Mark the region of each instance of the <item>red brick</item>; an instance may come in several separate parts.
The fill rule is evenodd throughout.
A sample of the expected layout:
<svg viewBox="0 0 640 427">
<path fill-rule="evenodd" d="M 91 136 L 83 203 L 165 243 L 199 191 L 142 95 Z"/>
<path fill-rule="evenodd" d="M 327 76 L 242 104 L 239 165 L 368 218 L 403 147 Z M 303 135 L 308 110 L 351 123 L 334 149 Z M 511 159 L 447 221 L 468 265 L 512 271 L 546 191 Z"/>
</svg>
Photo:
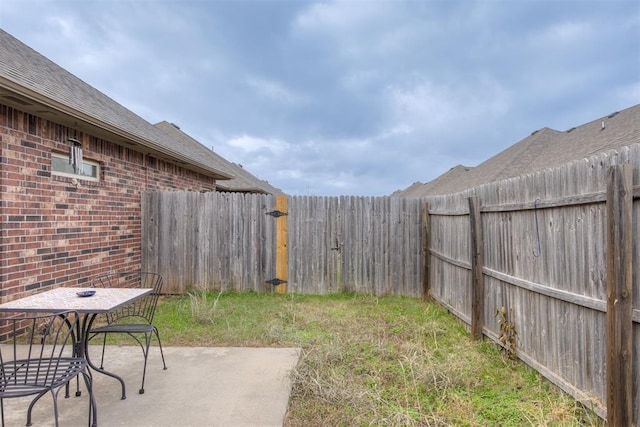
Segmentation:
<svg viewBox="0 0 640 427">
<path fill-rule="evenodd" d="M 51 152 L 67 153 L 68 147 L 60 139 L 74 131 L 39 117 L 36 135 L 27 134 L 27 114 L 0 104 L 0 149 L 5 161 L 2 165 L 2 206 L 0 244 L 3 256 L 0 272 L 3 299 L 32 288 L 34 289 L 81 284 L 101 273 L 139 268 L 141 256 L 141 228 L 140 195 L 143 190 L 174 190 L 199 191 L 203 188 L 213 186 L 212 179 L 150 157 L 148 166 L 142 164 L 145 159 L 143 154 L 96 137 L 82 133 L 77 137 L 83 141 L 84 157 L 101 163 L 101 182 L 81 180 L 79 189 L 72 185 L 70 178 L 48 175 L 50 171 Z M 9 221 L 10 217 L 25 216 L 21 222 Z"/>
</svg>

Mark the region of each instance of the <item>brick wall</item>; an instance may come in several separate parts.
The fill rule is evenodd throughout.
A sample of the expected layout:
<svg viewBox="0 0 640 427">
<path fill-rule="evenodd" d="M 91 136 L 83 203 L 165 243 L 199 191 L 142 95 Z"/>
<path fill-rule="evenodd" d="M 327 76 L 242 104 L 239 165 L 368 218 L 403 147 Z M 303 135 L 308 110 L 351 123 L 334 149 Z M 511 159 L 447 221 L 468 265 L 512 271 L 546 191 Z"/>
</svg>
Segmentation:
<svg viewBox="0 0 640 427">
<path fill-rule="evenodd" d="M 141 190 L 176 190 L 199 191 L 216 187 L 213 179 L 91 135 L 80 133 L 39 117 L 0 104 L 0 287 L 0 301 L 7 301 L 34 291 L 60 286 L 89 286 L 92 278 L 101 273 L 139 269 L 141 252 Z M 68 136 L 73 136 L 82 142 L 84 158 L 99 162 L 101 170 L 100 182 L 51 175 L 51 153 L 68 154 L 69 146 L 66 140 Z"/>
</svg>

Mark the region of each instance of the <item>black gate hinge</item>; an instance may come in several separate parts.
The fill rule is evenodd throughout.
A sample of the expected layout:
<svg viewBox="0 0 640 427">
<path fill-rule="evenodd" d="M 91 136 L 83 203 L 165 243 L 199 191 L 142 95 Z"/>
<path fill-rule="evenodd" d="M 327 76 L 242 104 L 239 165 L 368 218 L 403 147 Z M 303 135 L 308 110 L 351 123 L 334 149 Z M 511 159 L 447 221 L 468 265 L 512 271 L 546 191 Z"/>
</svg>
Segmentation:
<svg viewBox="0 0 640 427">
<path fill-rule="evenodd" d="M 274 286 L 276 286 L 287 282 L 286 280 L 282 280 L 278 278 L 275 278 L 268 280 L 264 283 L 270 284 Z"/>
<path fill-rule="evenodd" d="M 288 213 L 279 211 L 280 210 L 273 210 L 275 211 L 266 212 L 266 215 L 270 215 L 276 218 L 283 216 L 288 215 Z"/>
</svg>

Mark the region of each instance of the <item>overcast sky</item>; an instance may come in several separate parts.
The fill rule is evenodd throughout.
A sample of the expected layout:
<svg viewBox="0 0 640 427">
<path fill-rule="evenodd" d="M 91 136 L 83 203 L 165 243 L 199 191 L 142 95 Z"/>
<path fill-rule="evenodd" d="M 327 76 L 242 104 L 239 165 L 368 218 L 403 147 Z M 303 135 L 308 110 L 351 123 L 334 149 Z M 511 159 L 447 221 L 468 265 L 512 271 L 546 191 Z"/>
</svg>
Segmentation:
<svg viewBox="0 0 640 427">
<path fill-rule="evenodd" d="M 640 0 L 495 1 L 361 0 L 329 1 L 241 0 L 147 0 L 116 1 L 4 0 L 0 1 L 0 27 L 151 123 L 167 120 L 229 160 L 243 165 L 247 170 L 292 195 L 385 195 L 418 181 L 427 182 L 459 164 L 473 167 L 543 127 L 564 130 L 640 103 Z"/>
</svg>

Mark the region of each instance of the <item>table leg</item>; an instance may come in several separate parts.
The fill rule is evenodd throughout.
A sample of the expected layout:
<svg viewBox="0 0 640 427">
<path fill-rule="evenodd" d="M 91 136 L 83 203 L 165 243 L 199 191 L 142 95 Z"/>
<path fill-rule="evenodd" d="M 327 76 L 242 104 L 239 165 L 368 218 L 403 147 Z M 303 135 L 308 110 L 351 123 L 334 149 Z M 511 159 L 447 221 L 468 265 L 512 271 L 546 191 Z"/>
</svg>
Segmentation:
<svg viewBox="0 0 640 427">
<path fill-rule="evenodd" d="M 85 329 L 84 349 L 83 347 L 84 354 L 90 368 L 98 372 L 111 377 L 119 381 L 121 385 L 122 393 L 122 400 L 126 399 L 126 389 L 124 380 L 119 376 L 115 374 L 93 364 L 89 356 L 88 346 L 90 337 L 89 336 L 89 332 L 94 321 L 98 314 L 92 314 Z"/>
<path fill-rule="evenodd" d="M 77 335 L 77 339 L 75 352 L 78 357 L 84 357 L 84 353 L 83 348 L 84 350 L 83 338 L 84 336 L 81 324 L 85 322 L 87 315 L 84 315 L 82 321 L 76 322 Z M 77 376 L 76 380 L 77 384 L 77 389 L 75 395 L 76 397 L 81 396 L 81 393 L 79 383 L 79 379 Z M 90 376 L 90 371 L 88 368 L 87 370 Z M 68 390 L 67 393 L 68 396 Z"/>
</svg>

